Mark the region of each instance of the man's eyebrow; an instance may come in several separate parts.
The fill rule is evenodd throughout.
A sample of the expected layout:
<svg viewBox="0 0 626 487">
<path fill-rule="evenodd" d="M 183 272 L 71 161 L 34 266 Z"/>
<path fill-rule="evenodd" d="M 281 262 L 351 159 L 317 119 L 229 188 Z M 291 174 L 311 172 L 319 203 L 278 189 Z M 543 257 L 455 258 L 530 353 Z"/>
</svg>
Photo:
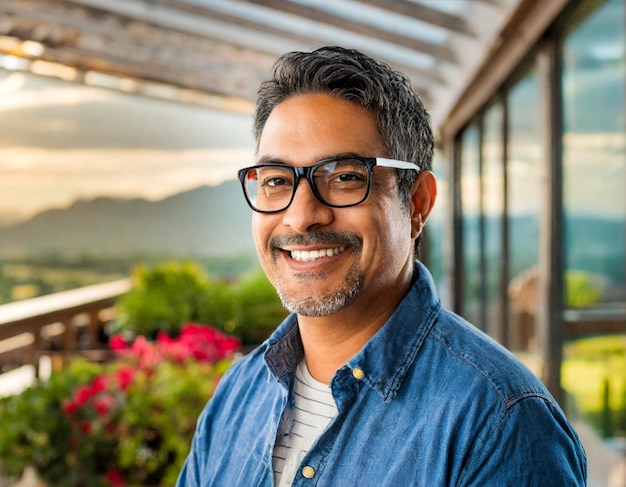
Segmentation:
<svg viewBox="0 0 626 487">
<path fill-rule="evenodd" d="M 365 157 L 355 152 L 345 152 L 343 153 L 339 153 L 325 159 L 333 158 L 331 159 L 338 158 L 356 158 Z"/>
<path fill-rule="evenodd" d="M 288 165 L 287 163 L 280 159 L 275 157 L 269 156 L 263 156 L 256 161 L 255 165 L 268 164 L 273 164 Z"/>
<path fill-rule="evenodd" d="M 365 157 L 355 152 L 340 152 L 342 153 L 329 154 L 325 156 L 319 158 L 315 161 L 318 162 L 332 159 L 355 158 Z M 263 156 L 257 160 L 255 165 L 266 164 L 276 164 L 283 165 L 291 166 L 295 165 L 281 159 L 277 157 L 267 156 Z"/>
</svg>

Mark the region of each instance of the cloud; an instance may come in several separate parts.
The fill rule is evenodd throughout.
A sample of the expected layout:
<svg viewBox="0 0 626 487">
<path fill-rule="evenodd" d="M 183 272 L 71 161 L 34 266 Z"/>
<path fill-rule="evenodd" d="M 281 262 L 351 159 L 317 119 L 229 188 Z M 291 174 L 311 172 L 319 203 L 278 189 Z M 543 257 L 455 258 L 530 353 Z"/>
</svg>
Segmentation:
<svg viewBox="0 0 626 487">
<path fill-rule="evenodd" d="M 64 207 L 79 199 L 87 199 L 99 196 L 130 198 L 138 197 L 155 200 L 202 185 L 214 185 L 226 180 L 236 178 L 236 170 L 252 163 L 253 149 L 197 149 L 181 151 L 162 151 L 150 149 L 125 150 L 119 149 L 84 150 L 78 149 L 57 150 L 53 151 L 26 147 L 0 148 L 0 213 L 14 214 L 23 219 L 49 207 Z"/>
<path fill-rule="evenodd" d="M 0 219 L 4 221 L 26 218 L 49 207 L 64 207 L 79 199 L 87 199 L 99 196 L 158 199 L 205 184 L 214 184 L 236 177 L 236 169 L 253 163 L 253 147 L 250 116 L 121 93 L 23 73 L 11 73 L 0 69 Z"/>
<path fill-rule="evenodd" d="M 204 107 L 186 105 L 51 79 L 43 80 L 35 76 L 22 73 L 14 73 L 0 80 L 0 147 L 21 146 L 58 149 L 65 148 L 147 148 L 171 150 L 229 147 L 251 147 L 253 143 L 251 133 L 251 116 L 214 110 Z"/>
</svg>

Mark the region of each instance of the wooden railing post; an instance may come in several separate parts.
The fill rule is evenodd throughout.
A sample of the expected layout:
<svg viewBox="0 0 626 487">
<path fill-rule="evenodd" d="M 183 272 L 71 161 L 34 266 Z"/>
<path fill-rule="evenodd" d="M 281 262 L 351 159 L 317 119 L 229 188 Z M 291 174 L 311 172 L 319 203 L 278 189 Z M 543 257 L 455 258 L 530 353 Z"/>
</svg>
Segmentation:
<svg viewBox="0 0 626 487">
<path fill-rule="evenodd" d="M 37 373 L 39 359 L 42 353 L 50 350 L 49 344 L 45 343 L 42 331 L 46 326 L 62 323 L 65 328 L 60 337 L 60 348 L 67 353 L 77 350 L 80 344 L 78 338 L 78 329 L 74 319 L 80 315 L 88 315 L 88 321 L 85 330 L 88 334 L 88 348 L 99 349 L 100 332 L 104 324 L 100 318 L 102 311 L 112 308 L 116 300 L 130 289 L 131 284 L 130 279 L 123 279 L 108 283 L 100 284 L 12 303 L 0 305 L 0 366 L 10 362 L 15 365 L 33 364 Z M 20 339 L 30 333 L 33 340 Z"/>
</svg>

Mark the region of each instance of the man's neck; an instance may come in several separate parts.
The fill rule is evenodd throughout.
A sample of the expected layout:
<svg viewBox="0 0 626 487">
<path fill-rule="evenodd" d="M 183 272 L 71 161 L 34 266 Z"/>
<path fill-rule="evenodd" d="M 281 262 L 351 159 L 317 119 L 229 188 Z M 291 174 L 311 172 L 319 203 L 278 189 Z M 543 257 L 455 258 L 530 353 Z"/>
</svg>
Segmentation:
<svg viewBox="0 0 626 487">
<path fill-rule="evenodd" d="M 387 320 L 395 310 L 405 293 L 401 293 L 396 300 L 387 298 L 379 307 L 368 307 L 369 312 L 364 313 L 362 307 L 355 303 L 346 309 L 332 315 L 321 317 L 308 317 L 298 316 L 299 327 L 307 366 L 312 377 L 325 384 L 329 384 L 335 372 L 361 350 L 366 343 L 382 328 Z"/>
<path fill-rule="evenodd" d="M 356 330 L 350 330 L 338 320 L 333 324 L 329 318 L 299 318 L 299 324 L 307 366 L 312 377 L 322 383 L 329 384 L 331 379 L 337 370 L 351 359 L 383 325 L 369 326 L 364 326 Z"/>
</svg>

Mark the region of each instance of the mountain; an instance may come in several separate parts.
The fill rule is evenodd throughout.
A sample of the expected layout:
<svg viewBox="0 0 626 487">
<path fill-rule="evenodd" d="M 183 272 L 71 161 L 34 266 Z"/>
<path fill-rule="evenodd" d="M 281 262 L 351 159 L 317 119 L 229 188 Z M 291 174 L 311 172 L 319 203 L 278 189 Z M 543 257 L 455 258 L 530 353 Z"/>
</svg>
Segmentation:
<svg viewBox="0 0 626 487">
<path fill-rule="evenodd" d="M 78 201 L 68 208 L 47 210 L 25 222 L 0 228 L 0 258 L 47 253 L 105 255 L 154 255 L 189 256 L 227 256 L 253 252 L 253 246 L 250 225 L 251 212 L 244 199 L 238 181 L 227 181 L 218 186 L 204 186 L 153 202 L 141 199 L 124 199 L 102 198 Z"/>
</svg>

